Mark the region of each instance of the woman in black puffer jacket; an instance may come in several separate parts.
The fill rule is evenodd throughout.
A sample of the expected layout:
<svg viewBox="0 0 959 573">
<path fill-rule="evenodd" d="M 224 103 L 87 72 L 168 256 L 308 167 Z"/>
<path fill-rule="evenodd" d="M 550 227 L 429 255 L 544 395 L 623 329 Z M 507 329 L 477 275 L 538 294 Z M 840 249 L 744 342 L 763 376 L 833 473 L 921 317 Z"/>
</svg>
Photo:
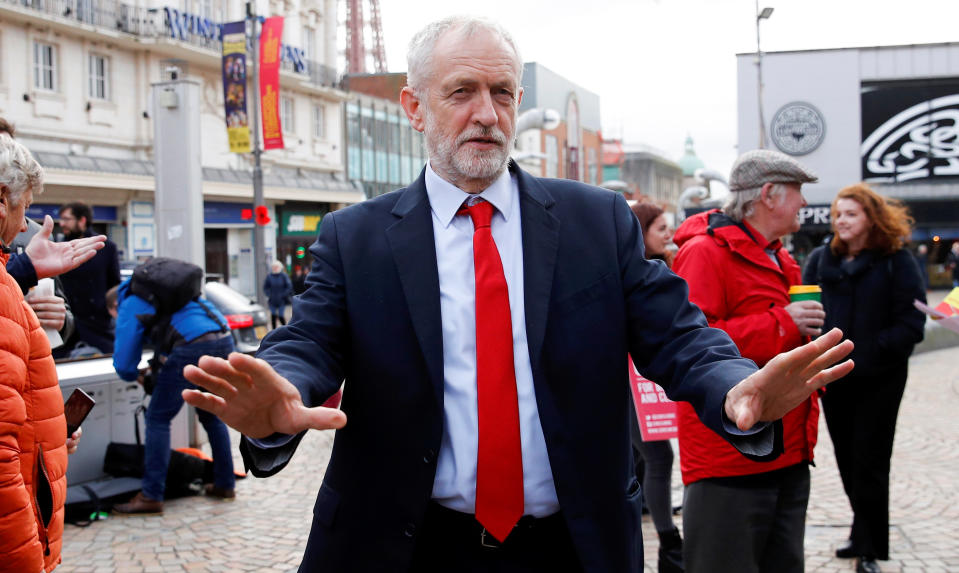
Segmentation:
<svg viewBox="0 0 959 573">
<path fill-rule="evenodd" d="M 907 379 L 908 360 L 915 345 L 923 339 L 925 316 L 913 306 L 914 299 L 925 301 L 925 290 L 915 259 L 903 246 L 910 233 L 912 220 L 904 206 L 877 194 L 863 183 L 841 189 L 832 205 L 831 216 L 834 235 L 830 244 L 819 247 L 810 254 L 803 273 L 803 283 L 820 285 L 826 318 L 823 331 L 839 327 L 856 345 L 851 357 L 857 365 L 851 374 L 829 385 L 822 399 L 825 416 L 843 484 L 854 514 L 849 540 L 835 552 L 844 558 L 858 557 L 857 571 L 871 573 L 880 571 L 875 559 L 888 559 L 888 501 L 890 462 L 898 412 Z"/>
</svg>

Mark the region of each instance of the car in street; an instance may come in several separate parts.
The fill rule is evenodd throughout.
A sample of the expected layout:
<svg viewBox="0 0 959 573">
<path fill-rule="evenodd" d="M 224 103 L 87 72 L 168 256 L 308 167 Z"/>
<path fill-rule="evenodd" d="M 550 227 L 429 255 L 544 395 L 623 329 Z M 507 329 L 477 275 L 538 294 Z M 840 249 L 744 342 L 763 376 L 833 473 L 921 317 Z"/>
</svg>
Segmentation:
<svg viewBox="0 0 959 573">
<path fill-rule="evenodd" d="M 267 311 L 262 306 L 223 282 L 215 280 L 209 280 L 203 286 L 203 296 L 218 308 L 225 317 L 232 332 L 236 351 L 249 354 L 255 353 L 259 347 L 260 342 L 269 331 Z"/>
</svg>

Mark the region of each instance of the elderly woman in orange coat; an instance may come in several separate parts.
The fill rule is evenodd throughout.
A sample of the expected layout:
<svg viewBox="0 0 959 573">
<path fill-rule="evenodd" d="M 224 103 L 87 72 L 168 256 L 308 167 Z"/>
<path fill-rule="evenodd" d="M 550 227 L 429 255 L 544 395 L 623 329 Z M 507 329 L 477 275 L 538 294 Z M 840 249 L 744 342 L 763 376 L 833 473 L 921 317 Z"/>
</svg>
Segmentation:
<svg viewBox="0 0 959 573">
<path fill-rule="evenodd" d="M 9 254 L 7 246 L 25 226 L 24 214 L 34 195 L 42 192 L 42 169 L 27 149 L 4 133 L 0 133 L 0 249 L 0 372 L 0 514 L 3 518 L 0 522 L 0 570 L 29 572 L 50 571 L 60 562 L 67 465 L 67 439 L 62 397 L 48 340 L 35 314 L 24 301 L 21 289 L 5 269 Z"/>
</svg>

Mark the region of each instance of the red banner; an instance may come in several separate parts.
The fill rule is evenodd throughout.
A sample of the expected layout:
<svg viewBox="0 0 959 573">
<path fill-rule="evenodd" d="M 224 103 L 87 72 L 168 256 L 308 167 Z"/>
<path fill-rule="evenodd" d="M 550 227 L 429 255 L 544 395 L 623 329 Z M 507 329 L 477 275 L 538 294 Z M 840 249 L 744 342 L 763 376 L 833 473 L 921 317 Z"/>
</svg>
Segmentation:
<svg viewBox="0 0 959 573">
<path fill-rule="evenodd" d="M 264 140 L 264 149 L 284 148 L 280 118 L 279 83 L 280 55 L 280 44 L 283 28 L 283 17 L 276 16 L 265 19 L 262 24 L 260 40 L 259 62 L 260 68 L 260 96 L 262 116 L 262 129 Z"/>
<path fill-rule="evenodd" d="M 677 415 L 677 404 L 669 400 L 664 392 L 659 386 L 639 375 L 630 357 L 628 363 L 630 386 L 643 441 L 650 441 L 667 440 L 678 436 Z"/>
</svg>

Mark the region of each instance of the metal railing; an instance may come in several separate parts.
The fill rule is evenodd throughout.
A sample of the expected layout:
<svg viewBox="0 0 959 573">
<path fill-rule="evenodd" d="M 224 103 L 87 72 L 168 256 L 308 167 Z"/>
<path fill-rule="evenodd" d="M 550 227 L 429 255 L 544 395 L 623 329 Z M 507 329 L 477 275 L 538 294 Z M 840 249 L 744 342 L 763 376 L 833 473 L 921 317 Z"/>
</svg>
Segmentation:
<svg viewBox="0 0 959 573">
<path fill-rule="evenodd" d="M 167 10 L 160 8 L 146 8 L 134 6 L 114 0 L 0 0 L 0 5 L 11 5 L 36 11 L 60 19 L 78 22 L 96 27 L 119 31 L 140 37 L 153 38 L 163 37 L 209 50 L 219 55 L 221 48 L 218 25 L 192 17 L 175 24 L 170 22 Z M 340 79 L 336 69 L 316 61 L 304 59 L 299 67 L 291 60 L 287 59 L 281 62 L 281 69 L 293 72 L 308 78 L 310 83 L 317 86 L 336 87 Z M 217 31 L 213 34 L 209 33 L 210 25 Z M 178 33 L 182 28 L 190 33 Z"/>
</svg>

